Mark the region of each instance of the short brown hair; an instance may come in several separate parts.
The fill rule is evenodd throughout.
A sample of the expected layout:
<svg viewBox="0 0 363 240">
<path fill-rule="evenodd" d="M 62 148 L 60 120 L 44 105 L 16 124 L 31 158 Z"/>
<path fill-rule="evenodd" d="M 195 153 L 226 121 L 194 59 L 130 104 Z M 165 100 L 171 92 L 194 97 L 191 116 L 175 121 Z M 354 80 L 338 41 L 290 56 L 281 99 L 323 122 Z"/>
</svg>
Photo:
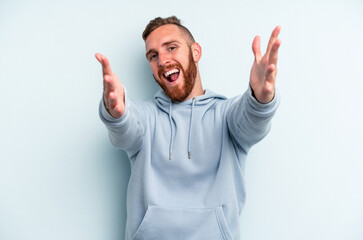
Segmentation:
<svg viewBox="0 0 363 240">
<path fill-rule="evenodd" d="M 164 18 L 158 17 L 150 21 L 148 25 L 146 27 L 142 35 L 142 39 L 143 38 L 145 42 L 147 38 L 151 33 L 152 32 L 158 28 L 164 25 L 171 24 L 178 26 L 187 37 L 189 41 L 190 45 L 191 44 L 195 42 L 194 38 L 191 33 L 187 28 L 182 25 L 180 19 L 179 19 L 175 16 L 169 16 L 171 17 Z"/>
</svg>

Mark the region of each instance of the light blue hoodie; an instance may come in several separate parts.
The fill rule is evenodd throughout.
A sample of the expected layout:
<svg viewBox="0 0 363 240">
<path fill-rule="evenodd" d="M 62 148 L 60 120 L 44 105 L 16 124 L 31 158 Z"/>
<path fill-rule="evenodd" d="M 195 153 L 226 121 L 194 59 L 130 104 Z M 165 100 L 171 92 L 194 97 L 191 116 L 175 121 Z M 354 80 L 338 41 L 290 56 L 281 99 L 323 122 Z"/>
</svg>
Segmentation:
<svg viewBox="0 0 363 240">
<path fill-rule="evenodd" d="M 127 195 L 127 209 L 126 240 L 170 240 L 174 239 L 187 240 L 223 240 L 239 239 L 239 217 L 245 201 L 244 171 L 247 154 L 251 146 L 261 140 L 270 130 L 270 121 L 278 106 L 279 94 L 269 104 L 261 104 L 253 97 L 249 88 L 243 96 L 228 99 L 209 90 L 205 90 L 205 94 L 180 103 L 171 101 L 161 89 L 150 102 L 132 101 L 125 95 L 126 110 L 124 115 L 118 119 L 113 118 L 106 110 L 101 100 L 100 107 L 100 117 L 107 127 L 112 144 L 126 151 L 131 162 L 131 172 Z"/>
</svg>

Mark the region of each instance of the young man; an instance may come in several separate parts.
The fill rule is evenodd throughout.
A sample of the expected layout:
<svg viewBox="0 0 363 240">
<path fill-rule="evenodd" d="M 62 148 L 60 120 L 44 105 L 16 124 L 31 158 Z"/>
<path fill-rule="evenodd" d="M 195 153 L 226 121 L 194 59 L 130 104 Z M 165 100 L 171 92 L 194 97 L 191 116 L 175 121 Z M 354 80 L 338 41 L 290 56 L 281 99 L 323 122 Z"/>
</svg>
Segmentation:
<svg viewBox="0 0 363 240">
<path fill-rule="evenodd" d="M 255 57 L 250 76 L 250 86 L 243 96 L 228 99 L 209 90 L 203 90 L 198 65 L 202 52 L 200 45 L 196 43 L 188 29 L 181 25 L 175 16 L 167 18 L 156 18 L 148 24 L 143 34 L 146 50 L 146 57 L 149 62 L 155 80 L 162 88 L 149 103 L 129 100 L 123 86 L 111 69 L 107 57 L 96 53 L 96 57 L 102 65 L 104 84 L 104 94 L 100 106 L 100 117 L 108 129 L 111 142 L 117 147 L 124 149 L 128 153 L 131 163 L 131 173 L 127 196 L 127 210 L 126 239 L 192 239 L 198 240 L 239 239 L 239 217 L 245 201 L 244 172 L 246 157 L 251 146 L 261 140 L 270 130 L 270 120 L 276 111 L 280 98 L 275 92 L 276 66 L 279 46 L 282 42 L 277 38 L 281 27 L 276 27 L 271 36 L 265 55 L 261 55 L 259 37 L 255 37 L 252 47 Z"/>
</svg>

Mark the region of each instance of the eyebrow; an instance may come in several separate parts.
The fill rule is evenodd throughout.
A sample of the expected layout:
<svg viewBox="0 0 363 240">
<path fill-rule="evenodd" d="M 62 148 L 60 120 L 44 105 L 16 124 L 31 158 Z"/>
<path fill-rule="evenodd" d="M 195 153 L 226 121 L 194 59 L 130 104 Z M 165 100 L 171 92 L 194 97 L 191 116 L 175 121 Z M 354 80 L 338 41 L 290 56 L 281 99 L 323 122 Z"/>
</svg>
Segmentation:
<svg viewBox="0 0 363 240">
<path fill-rule="evenodd" d="M 173 41 L 169 41 L 162 44 L 162 46 L 165 46 L 175 43 L 181 44 L 182 43 L 176 40 L 171 40 Z M 146 55 L 146 58 L 148 58 L 148 55 L 153 52 L 157 52 L 156 51 L 155 49 L 151 49 L 147 51 L 145 55 Z"/>
</svg>

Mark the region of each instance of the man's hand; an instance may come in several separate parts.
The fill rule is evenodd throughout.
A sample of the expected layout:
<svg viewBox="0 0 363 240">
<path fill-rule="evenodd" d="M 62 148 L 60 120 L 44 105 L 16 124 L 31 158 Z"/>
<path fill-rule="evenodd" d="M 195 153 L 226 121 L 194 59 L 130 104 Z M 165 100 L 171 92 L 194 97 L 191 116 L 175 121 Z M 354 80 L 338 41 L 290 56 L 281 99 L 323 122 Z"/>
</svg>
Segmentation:
<svg viewBox="0 0 363 240">
<path fill-rule="evenodd" d="M 111 115 L 115 118 L 119 118 L 125 113 L 125 108 L 124 89 L 120 81 L 116 75 L 112 71 L 108 59 L 104 56 L 98 53 L 95 56 L 102 65 L 103 75 L 103 82 L 104 92 L 103 97 L 106 108 Z"/>
<path fill-rule="evenodd" d="M 281 44 L 281 40 L 277 38 L 281 28 L 279 25 L 273 31 L 270 38 L 267 48 L 266 53 L 261 57 L 260 44 L 260 37 L 258 36 L 255 37 L 252 44 L 252 48 L 255 58 L 251 71 L 250 76 L 250 84 L 253 90 L 255 97 L 259 102 L 263 103 L 267 103 L 271 101 L 274 97 L 275 91 L 275 83 L 277 71 L 277 67 L 276 67 L 278 55 L 278 50 Z"/>
</svg>

